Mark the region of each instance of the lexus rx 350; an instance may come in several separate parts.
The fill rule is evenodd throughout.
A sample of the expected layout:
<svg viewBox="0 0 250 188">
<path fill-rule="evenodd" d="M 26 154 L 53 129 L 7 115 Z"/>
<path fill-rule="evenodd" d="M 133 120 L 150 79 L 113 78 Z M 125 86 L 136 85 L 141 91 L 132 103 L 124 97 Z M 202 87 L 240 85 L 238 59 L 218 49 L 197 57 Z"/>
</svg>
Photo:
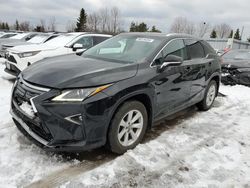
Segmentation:
<svg viewBox="0 0 250 188">
<path fill-rule="evenodd" d="M 67 151 L 78 151 L 91 149 L 106 145 L 111 151 L 121 154 L 134 147 L 142 140 L 147 129 L 154 125 L 154 122 L 195 104 L 202 110 L 207 110 L 211 107 L 218 92 L 220 80 L 220 60 L 216 53 L 207 42 L 188 35 L 174 34 L 136 33 L 123 33 L 105 41 L 85 51 L 82 56 L 69 55 L 45 60 L 41 63 L 34 63 L 20 74 L 13 89 L 11 108 L 11 113 L 18 128 L 35 143 L 48 150 Z"/>
</svg>

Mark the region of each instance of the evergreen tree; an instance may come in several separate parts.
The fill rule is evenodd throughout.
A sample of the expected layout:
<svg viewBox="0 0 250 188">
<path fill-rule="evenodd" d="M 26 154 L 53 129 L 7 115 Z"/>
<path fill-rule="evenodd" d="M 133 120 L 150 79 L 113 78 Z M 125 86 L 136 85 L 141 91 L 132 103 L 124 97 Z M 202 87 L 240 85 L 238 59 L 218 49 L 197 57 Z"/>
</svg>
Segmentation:
<svg viewBox="0 0 250 188">
<path fill-rule="evenodd" d="M 15 26 L 15 30 L 19 30 L 20 28 L 18 20 L 16 20 Z"/>
<path fill-rule="evenodd" d="M 147 32 L 148 31 L 147 24 L 146 24 L 143 22 L 139 24 L 138 27 L 138 32 Z"/>
<path fill-rule="evenodd" d="M 234 34 L 234 39 L 241 40 L 240 32 L 239 29 L 237 29 L 235 35 Z"/>
<path fill-rule="evenodd" d="M 228 38 L 233 38 L 233 30 L 231 30 L 230 35 L 229 34 Z"/>
<path fill-rule="evenodd" d="M 143 22 L 139 24 L 132 22 L 130 28 L 130 32 L 147 32 L 148 30 L 147 24 L 146 24 Z"/>
<path fill-rule="evenodd" d="M 250 37 L 246 40 L 249 42 L 250 42 Z"/>
<path fill-rule="evenodd" d="M 76 24 L 77 28 L 74 30 L 77 32 L 82 32 L 87 30 L 87 25 L 86 27 L 87 21 L 87 14 L 86 14 L 84 9 L 82 8 L 80 12 L 80 15 L 78 19 L 77 18 L 77 22 Z"/>
<path fill-rule="evenodd" d="M 136 32 L 136 26 L 135 22 L 131 22 L 130 26 L 130 30 L 128 31 L 132 32 Z"/>
<path fill-rule="evenodd" d="M 0 25 L 1 29 L 5 29 L 5 25 L 4 22 L 0 24 L 2 25 L 1 26 Z"/>
<path fill-rule="evenodd" d="M 152 26 L 152 28 L 150 32 L 157 32 L 161 33 L 161 31 L 157 29 L 156 30 L 156 26 Z"/>
<path fill-rule="evenodd" d="M 210 38 L 217 38 L 217 34 L 215 30 L 213 29 L 210 35 Z"/>
<path fill-rule="evenodd" d="M 9 30 L 9 26 L 7 22 L 5 24 L 5 29 L 8 30 Z"/>
</svg>

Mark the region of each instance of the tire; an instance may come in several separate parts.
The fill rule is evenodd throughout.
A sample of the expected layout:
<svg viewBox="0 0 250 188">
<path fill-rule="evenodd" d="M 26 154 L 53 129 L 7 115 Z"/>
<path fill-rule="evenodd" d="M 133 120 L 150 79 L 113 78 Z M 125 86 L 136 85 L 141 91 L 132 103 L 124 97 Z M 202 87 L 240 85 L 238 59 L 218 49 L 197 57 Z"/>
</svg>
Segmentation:
<svg viewBox="0 0 250 188">
<path fill-rule="evenodd" d="M 217 90 L 218 86 L 215 80 L 211 80 L 206 89 L 203 100 L 197 104 L 198 109 L 204 111 L 206 111 L 210 109 L 211 107 L 212 106 L 217 94 Z M 211 91 L 212 89 L 214 93 L 211 93 Z"/>
<path fill-rule="evenodd" d="M 122 154 L 126 152 L 127 150 L 132 149 L 139 143 L 140 143 L 144 136 L 147 128 L 148 122 L 148 116 L 147 111 L 145 107 L 141 102 L 137 101 L 128 101 L 123 104 L 117 111 L 112 119 L 108 133 L 108 140 L 107 145 L 109 149 L 113 152 L 118 154 Z M 133 121 L 134 119 L 134 123 L 132 123 Z M 131 121 L 128 120 L 131 119 Z"/>
</svg>

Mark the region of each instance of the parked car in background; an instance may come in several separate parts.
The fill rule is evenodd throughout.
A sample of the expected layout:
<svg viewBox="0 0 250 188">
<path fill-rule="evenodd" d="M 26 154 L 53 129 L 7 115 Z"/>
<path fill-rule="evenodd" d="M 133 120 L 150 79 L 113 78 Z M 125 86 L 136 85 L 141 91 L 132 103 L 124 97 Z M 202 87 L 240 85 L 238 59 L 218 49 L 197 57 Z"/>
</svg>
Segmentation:
<svg viewBox="0 0 250 188">
<path fill-rule="evenodd" d="M 69 33 L 61 35 L 56 38 L 52 39 L 47 42 L 43 44 L 38 44 L 19 46 L 14 47 L 8 50 L 8 53 L 6 59 L 6 66 L 5 71 L 10 74 L 17 75 L 28 66 L 33 63 L 48 57 L 52 57 L 61 55 L 72 54 L 81 54 L 85 50 L 111 37 L 111 35 L 97 34 L 85 33 L 77 32 L 75 33 Z"/>
<path fill-rule="evenodd" d="M 4 58 L 6 53 L 8 48 L 11 48 L 17 46 L 26 45 L 37 44 L 41 44 L 46 42 L 60 35 L 58 34 L 53 34 L 41 33 L 43 34 L 39 34 L 30 39 L 31 40 L 25 41 L 16 41 L 14 42 L 12 41 L 2 44 L 2 48 L 0 48 L 0 55 L 1 53 Z"/>
<path fill-rule="evenodd" d="M 226 53 L 222 56 L 223 61 L 222 66 L 222 73 L 221 80 L 223 84 L 230 85 L 240 84 L 250 86 L 250 50 L 246 49 L 241 49 L 237 50 L 232 50 Z"/>
<path fill-rule="evenodd" d="M 0 39 L 0 49 L 1 49 L 3 44 L 10 42 L 14 42 L 27 41 L 29 40 L 38 34 L 38 33 L 31 32 L 29 33 L 20 33 L 16 35 L 9 38 Z M 0 57 L 4 57 L 5 55 L 5 53 L 0 53 Z"/>
<path fill-rule="evenodd" d="M 0 35 L 0 39 L 4 39 L 12 37 L 18 34 L 16 33 L 2 33 L 4 34 Z"/>
<path fill-rule="evenodd" d="M 106 145 L 111 151 L 121 154 L 134 147 L 142 140 L 147 129 L 154 125 L 153 122 L 157 121 L 192 105 L 196 104 L 202 110 L 210 109 L 218 92 L 220 81 L 220 59 L 208 43 L 188 35 L 155 33 L 122 33 L 85 51 L 81 56 L 71 55 L 49 58 L 33 64 L 19 74 L 12 93 L 11 113 L 15 123 L 21 132 L 38 145 L 45 149 L 57 151 L 82 151 Z"/>
</svg>

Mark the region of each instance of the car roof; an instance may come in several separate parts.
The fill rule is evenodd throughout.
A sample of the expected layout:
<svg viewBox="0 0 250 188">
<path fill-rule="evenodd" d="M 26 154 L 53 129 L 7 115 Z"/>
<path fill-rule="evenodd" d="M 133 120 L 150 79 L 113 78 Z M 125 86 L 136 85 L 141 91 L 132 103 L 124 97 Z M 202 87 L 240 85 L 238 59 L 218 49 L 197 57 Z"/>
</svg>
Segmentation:
<svg viewBox="0 0 250 188">
<path fill-rule="evenodd" d="M 87 35 L 93 35 L 102 36 L 111 37 L 112 35 L 98 33 L 86 32 L 72 32 L 68 33 L 65 34 L 68 34 L 75 35 L 76 36 L 89 34 Z"/>
<path fill-rule="evenodd" d="M 169 38 L 189 38 L 197 40 L 201 40 L 201 39 L 192 35 L 180 33 L 165 33 L 149 32 L 129 32 L 127 33 L 122 33 L 119 35 L 127 35 L 134 36 L 138 36 L 138 35 L 142 37 L 159 37 L 168 39 Z"/>
</svg>

